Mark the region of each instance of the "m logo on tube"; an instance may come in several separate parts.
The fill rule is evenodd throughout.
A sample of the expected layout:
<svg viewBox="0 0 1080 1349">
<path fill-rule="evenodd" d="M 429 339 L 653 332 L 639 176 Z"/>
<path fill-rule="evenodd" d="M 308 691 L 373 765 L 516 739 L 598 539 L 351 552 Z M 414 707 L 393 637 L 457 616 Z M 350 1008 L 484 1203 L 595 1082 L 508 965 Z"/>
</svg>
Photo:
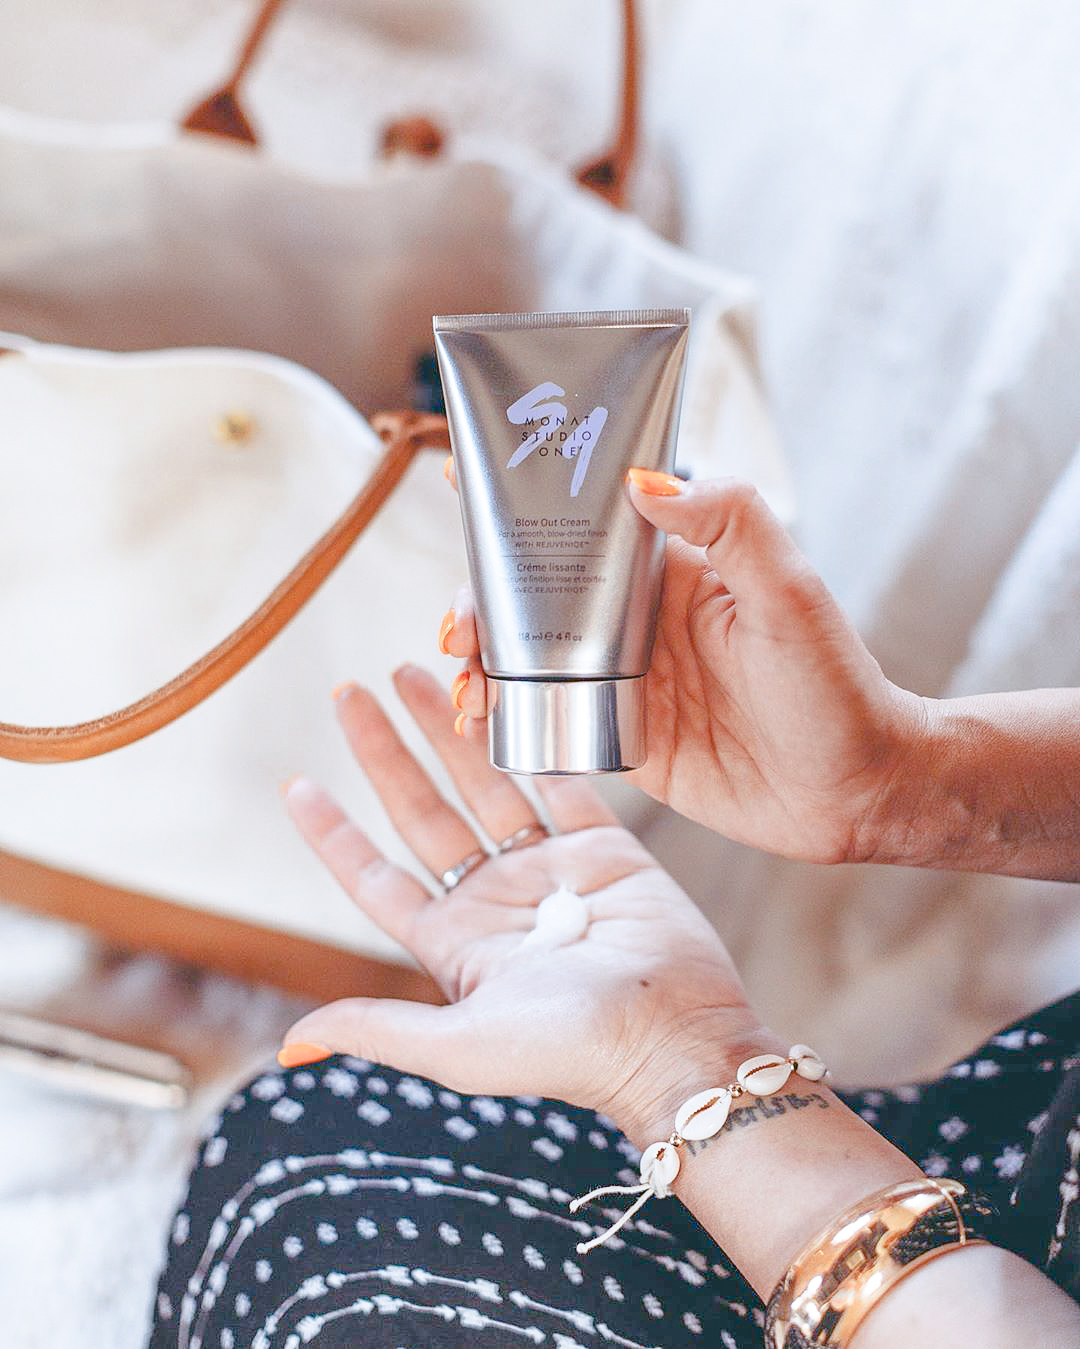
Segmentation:
<svg viewBox="0 0 1080 1349">
<path fill-rule="evenodd" d="M 599 405 L 583 418 L 573 417 L 567 427 L 568 409 L 561 401 L 551 401 L 565 396 L 565 390 L 554 382 L 546 381 L 537 385 L 507 408 L 506 415 L 511 424 L 525 427 L 522 442 L 508 461 L 507 468 L 514 469 L 537 449 L 544 456 L 551 450 L 565 458 L 577 459 L 569 490 L 571 498 L 577 497 L 584 483 L 591 458 L 608 417 L 608 409 Z"/>
</svg>

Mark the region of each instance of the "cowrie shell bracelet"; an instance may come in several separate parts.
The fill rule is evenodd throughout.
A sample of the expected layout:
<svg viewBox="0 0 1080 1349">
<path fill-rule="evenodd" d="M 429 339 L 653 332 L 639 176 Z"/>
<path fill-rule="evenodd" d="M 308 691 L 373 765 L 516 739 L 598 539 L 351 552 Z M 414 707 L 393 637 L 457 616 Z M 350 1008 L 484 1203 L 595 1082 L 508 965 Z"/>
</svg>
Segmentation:
<svg viewBox="0 0 1080 1349">
<path fill-rule="evenodd" d="M 609 1240 L 653 1197 L 662 1198 L 671 1195 L 670 1187 L 679 1173 L 681 1164 L 679 1150 L 686 1142 L 701 1141 L 714 1137 L 726 1124 L 732 1102 L 743 1095 L 762 1097 L 775 1094 L 784 1087 L 793 1072 L 811 1082 L 821 1081 L 828 1070 L 815 1051 L 805 1044 L 798 1044 L 790 1048 L 786 1057 L 768 1053 L 751 1057 L 738 1066 L 735 1081 L 723 1087 L 708 1088 L 688 1098 L 675 1113 L 675 1129 L 667 1140 L 651 1144 L 642 1154 L 640 1162 L 641 1184 L 633 1186 L 609 1186 L 597 1188 L 569 1202 L 569 1210 L 575 1212 L 588 1201 L 608 1195 L 638 1195 L 637 1199 L 613 1224 L 597 1237 L 576 1246 L 577 1252 L 582 1255 Z"/>
</svg>

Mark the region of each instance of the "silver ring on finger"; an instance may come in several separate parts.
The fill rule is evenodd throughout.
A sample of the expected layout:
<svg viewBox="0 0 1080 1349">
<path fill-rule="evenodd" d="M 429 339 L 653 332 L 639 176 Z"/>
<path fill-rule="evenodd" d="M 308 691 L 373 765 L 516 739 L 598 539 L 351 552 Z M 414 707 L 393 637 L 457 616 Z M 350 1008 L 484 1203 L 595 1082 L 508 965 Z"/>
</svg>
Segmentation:
<svg viewBox="0 0 1080 1349">
<path fill-rule="evenodd" d="M 515 850 L 530 847 L 552 836 L 552 830 L 544 824 L 539 821 L 526 825 L 518 829 L 495 845 L 495 854 L 500 855 Z"/>
<path fill-rule="evenodd" d="M 485 863 L 491 855 L 484 849 L 478 849 L 468 855 L 455 865 L 444 871 L 437 877 L 445 892 L 449 892 L 462 882 L 466 877 Z"/>
</svg>

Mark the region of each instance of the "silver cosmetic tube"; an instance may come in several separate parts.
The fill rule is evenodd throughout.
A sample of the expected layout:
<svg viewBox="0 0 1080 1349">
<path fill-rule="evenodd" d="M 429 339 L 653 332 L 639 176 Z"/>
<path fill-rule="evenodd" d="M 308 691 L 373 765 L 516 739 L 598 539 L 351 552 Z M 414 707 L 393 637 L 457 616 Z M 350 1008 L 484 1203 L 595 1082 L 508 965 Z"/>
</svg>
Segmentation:
<svg viewBox="0 0 1080 1349">
<path fill-rule="evenodd" d="M 651 654 L 662 576 L 663 537 L 640 517 L 629 502 L 624 477 L 631 466 L 673 471 L 689 318 L 687 309 L 437 316 L 433 324 L 455 464 L 483 666 L 489 687 L 489 745 L 492 764 L 511 773 L 552 774 L 611 772 L 637 768 L 645 761 L 644 678 Z"/>
</svg>

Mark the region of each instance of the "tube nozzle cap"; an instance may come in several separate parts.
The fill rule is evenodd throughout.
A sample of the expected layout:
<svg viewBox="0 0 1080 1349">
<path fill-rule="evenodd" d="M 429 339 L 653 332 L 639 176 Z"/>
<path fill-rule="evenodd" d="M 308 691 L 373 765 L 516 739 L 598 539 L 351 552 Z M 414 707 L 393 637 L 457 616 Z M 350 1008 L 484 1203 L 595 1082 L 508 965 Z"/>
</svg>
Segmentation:
<svg viewBox="0 0 1080 1349">
<path fill-rule="evenodd" d="M 494 766 L 508 772 L 532 774 L 581 774 L 628 771 L 645 763 L 644 679 L 640 677 L 604 680 L 576 679 L 549 680 L 488 678 L 494 700 L 488 716 L 490 758 Z"/>
</svg>

